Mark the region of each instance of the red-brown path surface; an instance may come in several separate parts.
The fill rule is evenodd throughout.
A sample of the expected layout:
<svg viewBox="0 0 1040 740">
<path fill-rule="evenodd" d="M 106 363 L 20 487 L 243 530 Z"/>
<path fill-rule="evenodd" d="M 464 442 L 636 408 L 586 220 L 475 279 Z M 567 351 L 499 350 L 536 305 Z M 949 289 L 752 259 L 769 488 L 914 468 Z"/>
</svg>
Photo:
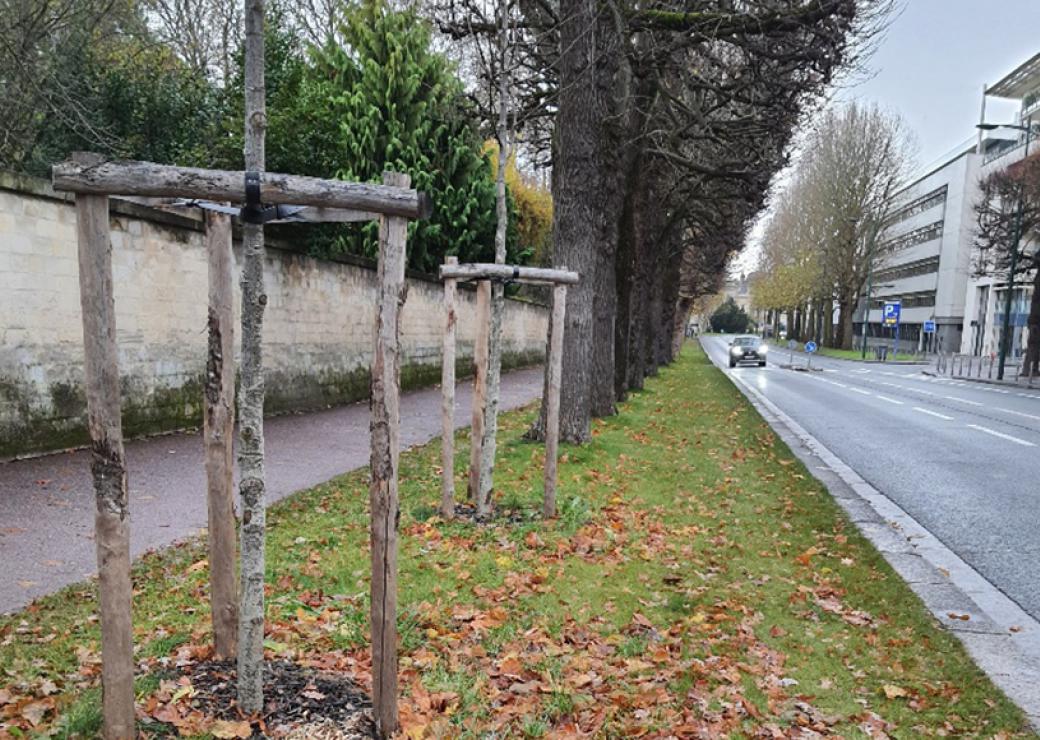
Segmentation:
<svg viewBox="0 0 1040 740">
<path fill-rule="evenodd" d="M 0 464 L 0 613 L 8 613 L 24 607 L 35 598 L 90 577 L 97 573 L 93 534 L 94 497 L 89 474 L 89 452 L 80 451 Z M 126 447 L 129 475 L 132 553 L 134 557 L 194 535 L 206 526 L 205 483 L 201 437 L 197 434 L 178 434 L 128 442 Z M 268 503 L 369 463 L 369 414 L 367 402 L 322 411 L 267 419 L 265 426 Z M 440 388 L 429 388 L 402 395 L 401 443 L 403 448 L 427 442 L 440 434 Z M 531 368 L 502 375 L 502 410 L 517 408 L 541 397 L 542 369 Z M 471 383 L 463 382 L 457 388 L 455 421 L 457 428 L 469 425 Z"/>
</svg>

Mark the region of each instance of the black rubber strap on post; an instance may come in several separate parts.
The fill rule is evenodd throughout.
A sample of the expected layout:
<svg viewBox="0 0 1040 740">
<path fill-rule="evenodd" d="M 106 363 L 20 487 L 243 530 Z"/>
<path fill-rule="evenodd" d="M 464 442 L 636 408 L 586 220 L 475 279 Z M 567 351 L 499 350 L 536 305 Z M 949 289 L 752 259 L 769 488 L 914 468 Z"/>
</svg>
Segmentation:
<svg viewBox="0 0 1040 740">
<path fill-rule="evenodd" d="M 260 224 L 279 218 L 278 206 L 265 208 L 262 204 L 260 198 L 261 184 L 259 171 L 245 171 L 245 204 L 240 210 L 240 218 L 243 223 Z"/>
<path fill-rule="evenodd" d="M 491 283 L 500 283 L 505 286 L 511 285 L 519 279 L 520 275 L 520 270 L 519 266 L 513 266 L 513 272 L 512 276 L 508 277 L 473 278 L 472 280 L 488 279 Z"/>
</svg>

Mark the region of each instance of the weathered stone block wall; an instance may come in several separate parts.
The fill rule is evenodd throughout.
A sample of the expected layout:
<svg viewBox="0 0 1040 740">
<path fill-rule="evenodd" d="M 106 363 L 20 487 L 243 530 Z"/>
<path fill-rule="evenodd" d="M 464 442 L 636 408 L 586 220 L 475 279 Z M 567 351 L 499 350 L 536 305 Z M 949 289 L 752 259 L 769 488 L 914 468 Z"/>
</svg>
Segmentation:
<svg viewBox="0 0 1040 740">
<path fill-rule="evenodd" d="M 78 445 L 86 441 L 82 345 L 74 209 L 70 198 L 54 193 L 46 182 L 0 174 L 0 459 Z M 172 214 L 113 198 L 111 209 L 114 284 L 126 435 L 140 435 L 197 426 L 201 418 L 201 386 L 206 350 L 207 272 L 200 219 L 194 214 Z M 310 409 L 367 398 L 377 285 L 374 267 L 364 261 L 321 261 L 272 244 L 266 261 L 265 278 L 269 301 L 265 316 L 264 345 L 268 413 Z M 411 387 L 439 382 L 443 312 L 440 282 L 411 275 L 402 320 L 402 384 Z M 548 318 L 544 306 L 509 300 L 504 325 L 505 357 L 509 367 L 533 363 L 544 357 Z M 475 292 L 459 291 L 459 355 L 471 358 L 475 326 Z M 236 280 L 236 315 L 240 304 Z M 459 361 L 460 373 L 469 364 Z"/>
</svg>

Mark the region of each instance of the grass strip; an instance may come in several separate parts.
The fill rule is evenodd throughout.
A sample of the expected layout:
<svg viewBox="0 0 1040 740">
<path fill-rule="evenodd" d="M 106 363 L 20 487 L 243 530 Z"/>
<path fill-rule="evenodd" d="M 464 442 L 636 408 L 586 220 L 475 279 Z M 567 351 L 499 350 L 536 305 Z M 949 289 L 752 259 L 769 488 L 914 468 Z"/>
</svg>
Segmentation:
<svg viewBox="0 0 1040 740">
<path fill-rule="evenodd" d="M 495 506 L 513 515 L 486 526 L 438 520 L 438 441 L 404 452 L 401 463 L 400 613 L 402 720 L 413 737 L 564 736 L 787 736 L 806 729 L 849 737 L 922 736 L 1033 737 L 1022 714 L 975 666 L 956 639 L 944 630 L 729 381 L 690 343 L 680 358 L 621 406 L 617 417 L 595 421 L 591 444 L 562 451 L 559 520 L 540 520 L 542 447 L 521 440 L 535 409 L 504 414 L 500 422 Z M 345 672 L 369 682 L 367 470 L 357 470 L 274 505 L 269 516 L 267 646 L 269 655 Z M 98 732 L 98 636 L 94 585 L 68 588 L 0 621 L 0 734 L 88 737 Z M 181 663 L 207 658 L 209 632 L 204 547 L 198 541 L 146 556 L 134 566 L 136 638 L 141 711 L 154 718 L 191 715 L 191 694 L 155 677 Z M 465 432 L 459 434 L 458 489 L 464 491 Z"/>
</svg>

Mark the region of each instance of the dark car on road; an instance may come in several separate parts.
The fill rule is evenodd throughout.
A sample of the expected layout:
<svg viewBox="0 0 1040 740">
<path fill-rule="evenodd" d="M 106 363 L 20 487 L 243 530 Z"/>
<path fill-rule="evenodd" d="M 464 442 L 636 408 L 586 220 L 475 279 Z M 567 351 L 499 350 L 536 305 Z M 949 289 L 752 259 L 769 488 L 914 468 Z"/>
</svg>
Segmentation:
<svg viewBox="0 0 1040 740">
<path fill-rule="evenodd" d="M 729 367 L 734 368 L 740 363 L 755 363 L 760 367 L 766 366 L 767 344 L 759 336 L 736 336 L 730 343 L 729 350 Z"/>
</svg>

